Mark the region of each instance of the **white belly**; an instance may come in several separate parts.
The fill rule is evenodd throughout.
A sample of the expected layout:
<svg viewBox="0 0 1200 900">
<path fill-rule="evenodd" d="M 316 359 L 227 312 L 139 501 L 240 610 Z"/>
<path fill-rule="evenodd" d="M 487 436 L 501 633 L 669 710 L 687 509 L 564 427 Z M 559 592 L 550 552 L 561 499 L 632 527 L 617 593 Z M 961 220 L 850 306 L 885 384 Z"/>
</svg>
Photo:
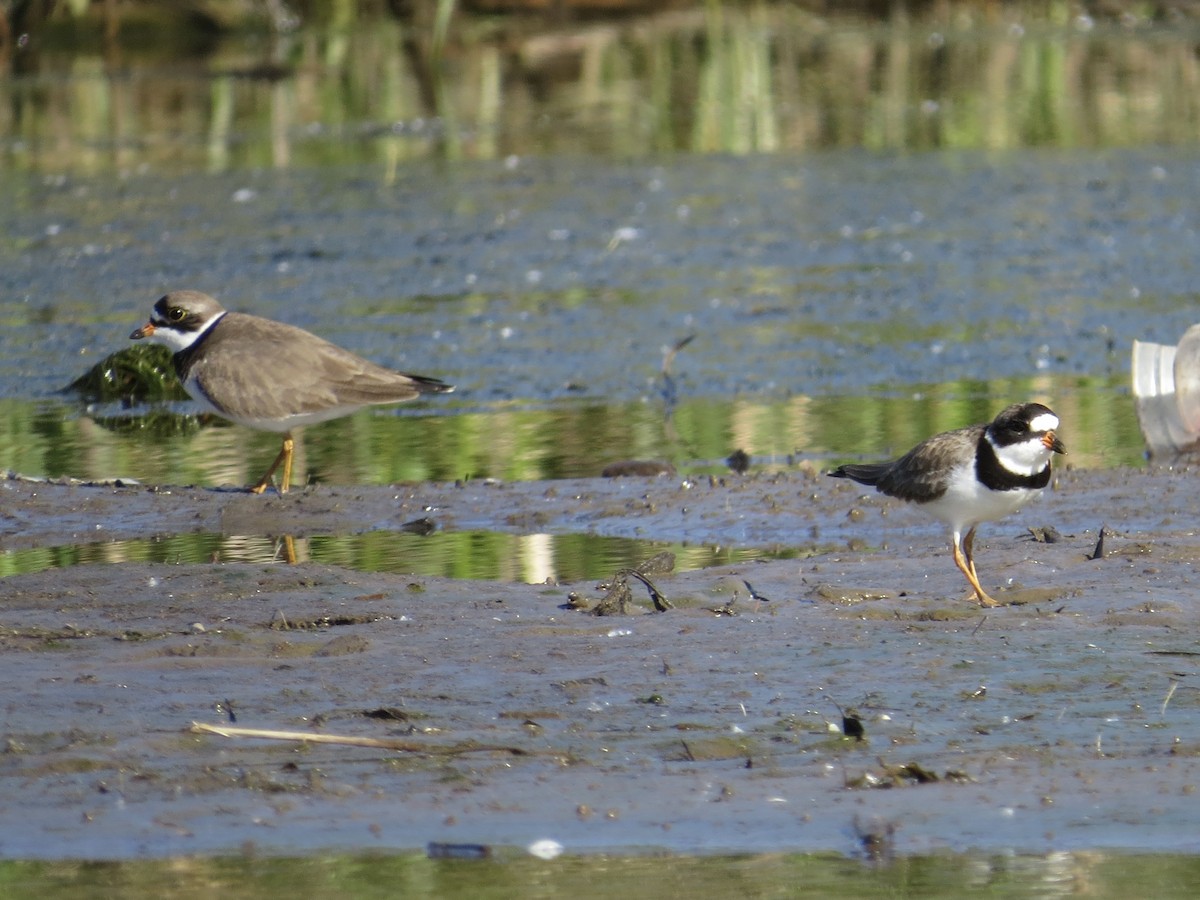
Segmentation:
<svg viewBox="0 0 1200 900">
<path fill-rule="evenodd" d="M 962 466 L 954 473 L 945 493 L 939 498 L 922 504 L 922 508 L 957 531 L 968 529 L 981 523 L 1002 518 L 1019 510 L 1024 504 L 1038 495 L 1041 490 L 1024 488 L 1006 491 L 994 491 L 986 487 L 977 480 L 973 466 Z"/>
</svg>

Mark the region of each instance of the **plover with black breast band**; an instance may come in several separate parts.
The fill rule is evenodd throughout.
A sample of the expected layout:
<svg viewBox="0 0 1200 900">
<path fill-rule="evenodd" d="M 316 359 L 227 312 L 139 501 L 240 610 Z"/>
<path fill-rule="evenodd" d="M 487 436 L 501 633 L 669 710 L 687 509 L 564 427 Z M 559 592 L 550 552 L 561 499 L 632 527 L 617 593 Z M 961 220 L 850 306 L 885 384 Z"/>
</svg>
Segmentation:
<svg viewBox="0 0 1200 900">
<path fill-rule="evenodd" d="M 842 465 L 827 474 L 875 487 L 886 495 L 914 503 L 950 527 L 954 562 L 967 579 L 981 605 L 991 607 L 1002 605 L 988 595 L 979 582 L 973 558 L 973 544 L 977 525 L 1010 515 L 1050 484 L 1052 455 L 1067 453 L 1064 443 L 1055 435 L 1060 423 L 1053 411 L 1039 403 L 1009 405 L 991 422 L 942 433 L 929 438 L 893 462 Z"/>
<path fill-rule="evenodd" d="M 449 393 L 454 387 L 434 378 L 402 373 L 379 366 L 298 327 L 248 314 L 227 311 L 213 298 L 199 291 L 183 290 L 166 294 L 155 303 L 148 322 L 129 335 L 132 340 L 146 339 L 172 349 L 174 368 L 187 393 L 207 411 L 243 426 L 284 434 L 282 448 L 265 475 L 248 490 L 261 494 L 272 482 L 275 471 L 283 464 L 279 493 L 286 493 L 290 482 L 295 428 L 347 416 L 367 406 L 393 404 L 411 400 L 425 393 Z"/>
</svg>

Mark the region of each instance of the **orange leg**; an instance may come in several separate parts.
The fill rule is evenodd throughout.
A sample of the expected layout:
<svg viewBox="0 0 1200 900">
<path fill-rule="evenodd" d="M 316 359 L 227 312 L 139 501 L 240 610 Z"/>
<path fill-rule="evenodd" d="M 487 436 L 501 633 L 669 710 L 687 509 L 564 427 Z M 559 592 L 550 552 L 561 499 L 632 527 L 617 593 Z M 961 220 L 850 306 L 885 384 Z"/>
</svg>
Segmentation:
<svg viewBox="0 0 1200 900">
<path fill-rule="evenodd" d="M 290 482 L 294 445 L 294 441 L 290 433 L 284 436 L 281 450 L 268 470 L 256 485 L 249 488 L 250 492 L 260 494 L 264 492 L 268 486 L 272 484 L 273 475 L 282 462 L 284 467 L 281 485 L 277 488 L 280 494 L 287 493 Z"/>
<path fill-rule="evenodd" d="M 973 526 L 965 536 L 963 542 L 963 552 L 967 563 L 970 569 L 971 575 L 977 584 L 978 579 L 973 557 L 973 544 L 976 530 Z"/>
<path fill-rule="evenodd" d="M 952 547 L 955 563 L 971 585 L 981 606 L 990 607 L 997 607 L 1003 605 L 990 597 L 982 587 L 977 576 L 973 560 L 973 542 L 976 528 L 972 527 L 962 541 L 962 548 L 960 549 L 957 539 L 952 542 Z"/>
</svg>

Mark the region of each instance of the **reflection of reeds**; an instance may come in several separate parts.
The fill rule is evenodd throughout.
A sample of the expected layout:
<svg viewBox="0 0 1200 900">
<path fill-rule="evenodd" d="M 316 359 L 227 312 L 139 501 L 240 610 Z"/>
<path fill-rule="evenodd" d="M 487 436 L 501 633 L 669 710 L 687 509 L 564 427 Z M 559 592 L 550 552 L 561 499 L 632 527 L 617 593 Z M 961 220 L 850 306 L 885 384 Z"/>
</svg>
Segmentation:
<svg viewBox="0 0 1200 900">
<path fill-rule="evenodd" d="M 432 33 L 433 58 L 439 61 L 448 36 L 452 17 L 456 6 L 455 0 L 437 0 L 435 10 L 434 23 Z"/>
<path fill-rule="evenodd" d="M 821 18 L 791 7 L 707 7 L 606 24 L 500 32 L 486 29 L 442 0 L 428 29 L 406 29 L 389 18 L 371 27 L 348 29 L 344 20 L 278 39 L 266 52 L 228 39 L 202 60 L 202 71 L 165 71 L 126 48 L 118 70 L 98 49 L 63 58 L 47 47 L 39 58 L 43 71 L 62 70 L 70 77 L 0 80 L 0 129 L 8 162 L 30 169 L 103 169 L 159 162 L 221 169 L 270 162 L 278 166 L 387 160 L 394 164 L 415 156 L 496 157 L 510 154 L 794 151 L 838 147 L 909 149 L 940 147 L 1096 146 L 1194 142 L 1200 129 L 1200 63 L 1185 32 L 1048 25 L 957 27 L 904 19 L 885 25 Z"/>
<path fill-rule="evenodd" d="M 309 477 L 338 484 L 378 484 L 494 477 L 509 481 L 595 476 L 611 461 L 634 458 L 670 460 L 683 473 L 726 473 L 725 458 L 738 446 L 753 454 L 756 468 L 785 468 L 796 451 L 821 466 L 834 459 L 882 457 L 913 445 L 934 433 L 989 419 L 1014 400 L 1046 399 L 1060 415 L 1072 465 L 1087 467 L 1140 464 L 1143 451 L 1132 404 L 1112 402 L 1124 383 L 1123 373 L 1112 381 L 1047 376 L 989 381 L 952 381 L 919 389 L 910 385 L 898 396 L 796 397 L 782 399 L 682 400 L 666 429 L 661 408 L 653 404 L 579 404 L 546 409 L 506 409 L 503 405 L 486 412 L 429 417 L 364 413 L 305 429 L 298 445 L 297 484 Z M 149 483 L 219 485 L 248 483 L 279 449 L 277 436 L 235 427 L 197 427 L 114 430 L 85 417 L 69 418 L 60 408 L 12 401 L 0 405 L 0 469 L 53 477 L 134 478 Z"/>
</svg>

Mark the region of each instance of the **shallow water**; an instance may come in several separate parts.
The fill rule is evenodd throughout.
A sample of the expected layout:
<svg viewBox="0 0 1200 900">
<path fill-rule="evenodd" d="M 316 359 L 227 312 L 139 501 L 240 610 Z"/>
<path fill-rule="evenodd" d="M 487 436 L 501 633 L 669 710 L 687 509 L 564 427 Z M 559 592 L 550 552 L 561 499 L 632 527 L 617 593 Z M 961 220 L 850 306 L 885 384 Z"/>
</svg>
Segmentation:
<svg viewBox="0 0 1200 900">
<path fill-rule="evenodd" d="M 1180 199 L 1200 177 L 1200 160 L 1180 151 L 775 157 L 682 157 L 667 163 L 610 163 L 583 159 L 424 167 L 384 186 L 370 169 L 198 176 L 71 179 L 59 187 L 34 186 L 7 208 L 10 241 L 1 269 L 23 286 L 1 301 L 0 363 L 0 468 L 32 475 L 217 486 L 252 484 L 277 451 L 277 437 L 236 428 L 138 428 L 140 409 L 76 408 L 53 392 L 123 345 L 158 293 L 182 285 L 215 291 L 227 304 L 300 324 L 385 364 L 456 383 L 456 394 L 307 429 L 298 464 L 298 481 L 339 484 L 492 478 L 517 480 L 591 476 L 621 459 L 659 459 L 685 475 L 722 473 L 729 453 L 741 448 L 760 469 L 895 455 L 932 433 L 987 419 L 1013 400 L 1038 399 L 1057 409 L 1073 466 L 1141 465 L 1143 450 L 1128 389 L 1128 347 L 1134 338 L 1174 340 L 1193 319 L 1189 280 L 1197 233 L 1196 213 Z M 665 367 L 668 348 L 692 334 L 693 339 Z"/>
<path fill-rule="evenodd" d="M 1197 212 L 1186 200 L 1200 181 L 1200 160 L 1184 151 L 1079 152 L 750 158 L 683 157 L 665 164 L 556 159 L 406 170 L 403 181 L 387 187 L 370 169 L 191 177 L 130 176 L 119 181 L 69 179 L 62 188 L 5 185 L 5 320 L 0 390 L 5 397 L 45 397 L 122 345 L 160 292 L 185 285 L 210 291 L 231 306 L 294 322 L 391 366 L 441 375 L 461 388 L 455 402 L 484 407 L 565 399 L 624 403 L 658 390 L 664 348 L 695 334 L 672 366 L 681 398 L 906 395 L 919 386 L 946 385 L 976 392 L 1001 379 L 1024 379 L 1027 393 L 1045 376 L 1109 377 L 1127 372 L 1132 338 L 1175 339 L 1190 323 L 1188 264 L 1197 239 Z"/>
<path fill-rule="evenodd" d="M 661 477 L 676 483 L 704 477 L 734 477 L 725 458 L 736 448 L 748 451 L 753 473 L 827 469 L 837 460 L 893 456 L 931 433 L 990 416 L 1004 401 L 1001 381 L 979 396 L 944 385 L 909 395 L 680 402 L 669 409 L 661 397 L 625 404 L 556 402 L 512 412 L 456 412 L 452 403 L 439 416 L 367 413 L 305 430 L 297 446 L 296 485 L 379 485 L 437 481 L 536 481 L 596 477 L 606 466 L 632 457 L 668 462 L 677 474 Z M 164 435 L 123 416 L 117 426 L 101 427 L 89 416 L 52 403 L 6 402 L 13 440 L 0 440 L 0 466 L 22 473 L 154 485 L 240 486 L 253 482 L 278 451 L 278 437 L 242 429 L 185 423 L 180 433 Z M 651 533 L 612 544 L 602 535 L 529 534 L 539 551 L 522 548 L 522 538 L 488 533 L 494 522 L 481 522 L 484 531 L 423 536 L 399 533 L 397 521 L 365 521 L 324 534 L 308 532 L 305 559 L 372 570 L 540 581 L 548 577 L 599 578 L 651 556 L 675 539 Z M 208 559 L 265 561 L 279 557 L 275 535 L 234 532 L 158 536 L 152 543 L 106 539 L 104 522 L 95 523 L 96 531 L 79 545 L 0 552 L 0 570 L 8 574 L 104 559 L 195 561 Z M 1071 465 L 1091 468 L 1141 464 L 1143 452 L 1131 403 L 1115 377 L 1107 390 L 1088 378 L 1040 378 L 1037 397 L 1052 398 L 1063 420 L 1089 425 L 1091 434 L 1064 428 Z M 742 544 L 712 550 L 675 548 L 683 569 L 744 559 L 778 557 L 782 547 L 807 545 L 808 526 L 802 524 L 764 544 Z M 537 520 L 525 524 L 539 532 Z"/>
<path fill-rule="evenodd" d="M 1043 398 L 1059 411 L 1076 458 L 1088 465 L 1129 464 L 1139 455 L 1127 388 L 1128 348 L 1133 338 L 1175 340 L 1193 319 L 1187 278 L 1198 232 L 1195 212 L 1180 200 L 1200 177 L 1200 159 L 1166 153 L 880 157 L 682 158 L 668 166 L 534 160 L 514 173 L 499 165 L 420 174 L 401 188 L 382 189 L 364 173 L 333 171 L 303 181 L 288 174 L 161 179 L 132 177 L 115 187 L 96 181 L 7 204 L 8 252 L 0 254 L 11 288 L 0 308 L 9 325 L 0 336 L 0 394 L 14 402 L 45 399 L 126 340 L 159 292 L 181 285 L 211 290 L 232 306 L 295 322 L 390 366 L 444 377 L 459 393 L 425 403 L 421 411 L 453 418 L 436 445 L 412 448 L 427 464 L 394 469 L 389 478 L 580 475 L 597 458 L 618 459 L 666 450 L 678 466 L 719 460 L 739 446 L 754 455 L 887 453 L 933 431 L 987 418 L 1012 399 Z M 22 441 L 10 441 L 0 465 L 32 473 L 163 478 L 171 466 L 138 461 L 137 471 L 99 473 L 84 463 L 16 460 Z M 9 404 L 12 436 L 55 430 L 63 408 L 48 413 Z M 199 232 L 160 229 L 180 206 L 213 226 Z M 671 386 L 663 380 L 664 350 L 690 334 L 696 338 L 671 360 Z M 518 460 L 515 475 L 491 463 L 492 450 Z M 665 448 L 667 411 L 685 444 Z M 96 246 L 96 232 L 143 231 Z M 322 212 L 334 194 L 357 214 Z M 257 185 L 251 201 L 231 199 L 248 178 Z M 455 206 L 465 192 L 478 212 L 462 215 Z M 378 450 L 356 442 L 358 458 Z"/>
<path fill-rule="evenodd" d="M 662 551 L 674 554 L 677 571 L 792 556 L 803 551 L 789 547 L 728 547 L 717 544 L 695 546 L 657 540 L 574 534 L 526 534 L 466 530 L 416 536 L 380 527 L 361 534 L 319 535 L 293 539 L 295 561 L 340 566 L 362 571 L 532 583 L 607 579 L 618 570 L 633 568 Z M 67 566 L 101 563 L 149 562 L 170 565 L 209 562 L 232 563 L 277 563 L 287 561 L 289 552 L 281 536 L 200 533 L 141 539 L 120 539 L 0 551 L 0 577 Z"/>
<path fill-rule="evenodd" d="M 256 859 L 252 857 L 206 858 L 135 864 L 25 863 L 0 867 L 0 878 L 13 897 L 42 896 L 48 888 L 61 898 L 92 897 L 99 883 L 135 900 L 169 894 L 174 897 L 255 897 L 297 892 L 309 897 L 376 896 L 505 898 L 517 894 L 528 898 L 648 896 L 683 895 L 700 898 L 827 897 L 831 896 L 953 898 L 974 897 L 1007 898 L 1086 896 L 1119 900 L 1132 896 L 1183 898 L 1194 896 L 1200 877 L 1191 859 L 1157 855 L 1088 853 L 1035 855 L 935 855 L 872 863 L 831 855 L 744 855 L 729 857 L 682 857 L 652 853 L 619 859 L 581 855 L 547 862 L 521 856 L 517 848 L 491 848 L 491 857 L 480 860 L 437 860 L 419 854 Z"/>
</svg>

